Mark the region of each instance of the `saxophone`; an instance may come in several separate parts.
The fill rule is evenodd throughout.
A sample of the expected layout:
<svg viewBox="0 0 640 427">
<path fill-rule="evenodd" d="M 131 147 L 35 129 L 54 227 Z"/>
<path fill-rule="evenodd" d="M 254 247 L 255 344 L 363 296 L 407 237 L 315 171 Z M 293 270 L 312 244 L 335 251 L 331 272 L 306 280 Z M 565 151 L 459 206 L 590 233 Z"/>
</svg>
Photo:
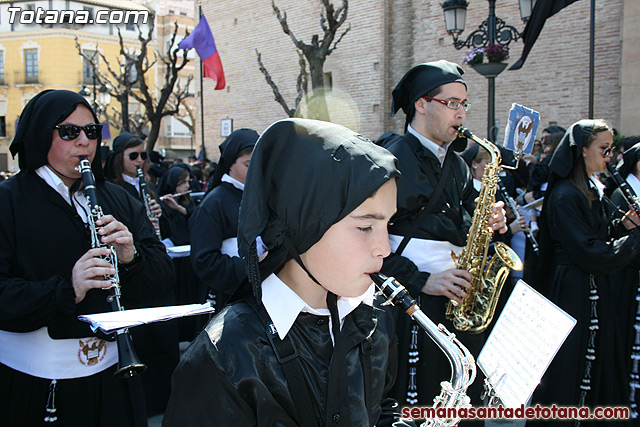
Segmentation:
<svg viewBox="0 0 640 427">
<path fill-rule="evenodd" d="M 377 289 L 387 300 L 383 305 L 398 305 L 417 322 L 445 354 L 449 360 L 452 368 L 451 380 L 441 382 L 441 395 L 434 397 L 434 412 L 441 408 L 447 408 L 446 414 L 450 414 L 449 409 L 456 408 L 455 415 L 460 409 L 471 407 L 470 399 L 466 394 L 466 389 L 475 381 L 476 371 L 475 360 L 467 348 L 456 339 L 454 334 L 450 333 L 442 324 L 436 325 L 422 311 L 403 286 L 393 278 L 388 278 L 381 274 L 377 273 L 370 275 Z M 451 427 L 458 424 L 461 418 L 432 418 L 423 423 L 420 427 Z"/>
<path fill-rule="evenodd" d="M 459 135 L 472 139 L 491 154 L 491 161 L 486 165 L 482 179 L 481 188 L 465 247 L 458 255 L 451 253 L 457 269 L 467 270 L 473 278 L 470 296 L 459 303 L 452 301 L 447 302 L 446 313 L 447 319 L 451 320 L 457 330 L 472 333 L 479 333 L 485 330 L 492 321 L 501 291 L 511 269 L 519 271 L 523 268 L 522 262 L 517 254 L 506 244 L 499 242 L 494 242 L 494 254 L 488 261 L 488 253 L 493 235 L 493 230 L 487 226 L 487 221 L 492 215 L 492 207 L 495 202 L 495 196 L 498 184 L 499 173 L 502 169 L 500 165 L 501 157 L 498 147 L 486 139 L 481 139 L 474 135 L 468 130 L 460 126 L 458 130 Z"/>
</svg>

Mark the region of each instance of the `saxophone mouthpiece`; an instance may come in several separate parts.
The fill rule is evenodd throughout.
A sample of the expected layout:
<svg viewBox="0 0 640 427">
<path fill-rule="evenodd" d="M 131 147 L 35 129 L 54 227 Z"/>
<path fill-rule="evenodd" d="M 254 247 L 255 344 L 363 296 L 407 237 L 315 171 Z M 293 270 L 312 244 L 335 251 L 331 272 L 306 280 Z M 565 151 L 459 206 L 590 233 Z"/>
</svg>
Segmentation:
<svg viewBox="0 0 640 427">
<path fill-rule="evenodd" d="M 458 132 L 458 136 L 463 137 L 470 139 L 473 139 L 473 134 L 467 129 L 461 125 L 457 127 L 456 128 Z"/>
<path fill-rule="evenodd" d="M 377 285 L 375 286 L 381 287 L 383 284 L 388 278 L 384 275 L 380 273 L 371 273 L 370 276 L 375 284 Z"/>
</svg>

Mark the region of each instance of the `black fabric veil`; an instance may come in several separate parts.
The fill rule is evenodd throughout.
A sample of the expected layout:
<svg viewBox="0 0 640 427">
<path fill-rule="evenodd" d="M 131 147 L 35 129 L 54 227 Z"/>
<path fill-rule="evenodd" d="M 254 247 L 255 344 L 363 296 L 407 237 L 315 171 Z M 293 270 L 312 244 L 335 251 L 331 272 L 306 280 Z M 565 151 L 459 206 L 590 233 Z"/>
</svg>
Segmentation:
<svg viewBox="0 0 640 427">
<path fill-rule="evenodd" d="M 307 119 L 287 119 L 275 123 L 264 132 L 256 144 L 249 169 L 240 210 L 238 237 L 239 253 L 247 262 L 248 274 L 256 297 L 260 300 L 260 279 L 276 271 L 288 260 L 305 252 L 320 239 L 329 227 L 343 218 L 374 194 L 377 189 L 393 177 L 399 176 L 395 157 L 385 149 L 374 144 L 367 138 L 337 124 Z M 257 261 L 255 242 L 260 235 L 268 249 L 268 255 L 260 263 L 257 277 L 250 272 Z"/>
<path fill-rule="evenodd" d="M 17 154 L 20 169 L 24 171 L 33 171 L 42 166 L 47 164 L 48 153 L 51 146 L 54 127 L 62 122 L 75 111 L 78 105 L 84 105 L 92 114 L 96 123 L 100 122 L 88 102 L 78 93 L 66 90 L 45 90 L 36 95 L 27 103 L 20 116 L 15 136 L 10 146 L 10 150 L 14 159 Z M 104 181 L 104 176 L 102 171 L 100 151 L 101 135 L 97 137 L 96 152 L 92 164 L 92 168 L 96 181 Z"/>
<path fill-rule="evenodd" d="M 467 85 L 462 77 L 464 70 L 457 64 L 444 60 L 434 61 L 417 65 L 409 70 L 401 79 L 392 92 L 392 117 L 398 110 L 402 109 L 406 115 L 405 130 L 411 122 L 415 114 L 415 102 L 430 91 L 442 85 L 454 82 L 458 82 Z"/>
<path fill-rule="evenodd" d="M 221 156 L 210 183 L 207 188 L 207 193 L 219 185 L 224 174 L 228 173 L 230 168 L 236 160 L 239 153 L 248 148 L 254 147 L 259 136 L 255 130 L 243 128 L 231 133 L 220 145 Z"/>
</svg>

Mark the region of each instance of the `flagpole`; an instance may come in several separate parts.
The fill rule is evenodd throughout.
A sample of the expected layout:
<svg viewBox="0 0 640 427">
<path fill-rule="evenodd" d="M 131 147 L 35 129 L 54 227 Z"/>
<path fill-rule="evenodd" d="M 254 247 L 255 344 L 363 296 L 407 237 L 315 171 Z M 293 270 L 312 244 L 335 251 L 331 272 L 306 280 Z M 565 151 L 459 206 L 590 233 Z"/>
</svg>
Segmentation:
<svg viewBox="0 0 640 427">
<path fill-rule="evenodd" d="M 200 108 L 201 114 L 201 151 L 204 162 L 205 156 L 205 149 L 204 126 L 204 112 L 203 89 L 204 91 L 203 84 L 203 67 L 204 65 L 202 61 L 198 61 L 200 62 L 200 85 L 201 89 L 200 93 L 201 109 Z M 199 3 L 199 17 L 201 20 L 202 14 L 201 5 Z"/>
<path fill-rule="evenodd" d="M 595 40 L 595 0 L 591 0 L 591 5 L 590 28 L 590 37 L 589 60 L 589 88 L 588 92 L 589 104 L 589 111 L 588 118 L 593 120 L 594 114 L 594 74 Z"/>
</svg>

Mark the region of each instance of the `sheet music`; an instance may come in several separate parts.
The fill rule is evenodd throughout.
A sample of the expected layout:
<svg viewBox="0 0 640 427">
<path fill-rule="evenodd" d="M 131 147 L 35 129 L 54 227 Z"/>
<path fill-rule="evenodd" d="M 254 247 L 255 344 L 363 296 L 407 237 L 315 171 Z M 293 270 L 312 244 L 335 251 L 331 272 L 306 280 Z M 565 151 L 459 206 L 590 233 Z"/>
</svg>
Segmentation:
<svg viewBox="0 0 640 427">
<path fill-rule="evenodd" d="M 81 320 L 90 323 L 91 327 L 94 332 L 99 329 L 108 334 L 117 330 L 150 323 L 169 320 L 180 317 L 212 313 L 216 310 L 208 303 L 203 304 L 194 304 L 171 306 L 138 309 L 126 310 L 102 313 L 77 316 Z"/>
<path fill-rule="evenodd" d="M 519 280 L 516 285 L 482 350 L 478 358 L 478 364 L 487 377 L 505 407 L 518 407 L 522 404 L 526 404 L 558 350 L 576 323 L 576 320 L 548 300 L 523 281 Z"/>
</svg>

